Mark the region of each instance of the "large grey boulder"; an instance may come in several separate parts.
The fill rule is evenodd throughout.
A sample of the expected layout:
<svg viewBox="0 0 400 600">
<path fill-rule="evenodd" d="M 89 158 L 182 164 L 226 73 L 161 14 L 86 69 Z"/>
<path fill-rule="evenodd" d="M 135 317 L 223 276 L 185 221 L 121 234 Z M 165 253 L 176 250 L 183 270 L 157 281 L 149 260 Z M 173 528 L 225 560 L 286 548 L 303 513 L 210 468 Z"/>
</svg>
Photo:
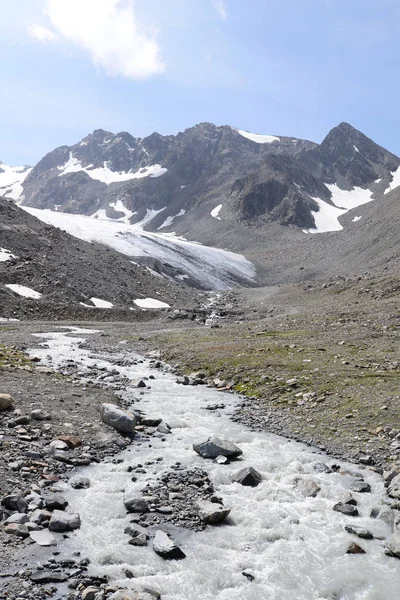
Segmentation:
<svg viewBox="0 0 400 600">
<path fill-rule="evenodd" d="M 100 412 L 103 422 L 112 427 L 121 433 L 127 433 L 131 434 L 135 432 L 136 420 L 136 416 L 130 412 L 122 409 L 115 405 L 108 403 L 106 403 L 101 406 Z"/>
<path fill-rule="evenodd" d="M 27 523 L 29 520 L 27 514 L 23 513 L 14 513 L 9 517 L 5 520 L 4 524 L 7 525 L 12 523 L 23 524 Z"/>
<path fill-rule="evenodd" d="M 396 499 L 400 499 L 400 474 L 394 477 L 391 481 L 388 488 L 388 495 L 391 497 Z"/>
<path fill-rule="evenodd" d="M 207 501 L 198 501 L 197 505 L 201 521 L 207 524 L 216 524 L 221 522 L 225 520 L 230 513 L 230 509 L 225 508 L 224 506 L 220 504 Z"/>
<path fill-rule="evenodd" d="M 65 510 L 65 509 L 68 505 L 68 501 L 60 494 L 54 493 L 44 498 L 44 502 L 47 509 L 51 511 L 56 509 L 61 510 Z"/>
<path fill-rule="evenodd" d="M 32 540 L 41 546 L 54 546 L 58 544 L 54 536 L 48 530 L 44 529 L 45 530 L 30 531 L 29 535 Z"/>
<path fill-rule="evenodd" d="M 128 512 L 133 513 L 145 513 L 149 511 L 148 503 L 141 497 L 134 494 L 127 494 L 124 498 L 123 502 Z"/>
<path fill-rule="evenodd" d="M 215 437 L 211 437 L 207 440 L 193 444 L 193 449 L 204 458 L 213 459 L 221 455 L 230 458 L 234 458 L 239 456 L 242 454 L 242 450 L 231 441 Z"/>
<path fill-rule="evenodd" d="M 25 524 L 15 523 L 11 523 L 4 526 L 4 530 L 7 534 L 14 535 L 18 537 L 25 538 L 29 536 L 29 532 L 27 527 Z"/>
<path fill-rule="evenodd" d="M 400 559 L 400 517 L 398 517 L 394 524 L 394 529 L 393 534 L 389 542 L 387 550 L 388 550 L 388 553 Z"/>
<path fill-rule="evenodd" d="M 242 469 L 235 473 L 233 477 L 233 481 L 239 483 L 244 486 L 255 487 L 261 482 L 262 478 L 261 474 L 252 467 L 250 466 Z"/>
<path fill-rule="evenodd" d="M 69 513 L 62 511 L 58 510 L 54 510 L 51 517 L 49 524 L 49 531 L 60 532 L 71 531 L 80 527 L 81 523 L 79 514 L 75 513 Z"/>
<path fill-rule="evenodd" d="M 167 534 L 160 530 L 157 530 L 153 541 L 153 550 L 161 557 L 166 560 L 176 559 L 176 560 L 185 558 L 186 556 L 182 550 L 169 538 Z"/>
<path fill-rule="evenodd" d="M 13 403 L 13 398 L 11 395 L 4 393 L 0 393 L 0 411 L 5 410 L 11 407 Z"/>
<path fill-rule="evenodd" d="M 26 513 L 28 510 L 28 504 L 25 499 L 19 496 L 14 495 L 10 495 L 4 497 L 1 502 L 6 509 L 16 511 L 22 513 Z"/>
</svg>

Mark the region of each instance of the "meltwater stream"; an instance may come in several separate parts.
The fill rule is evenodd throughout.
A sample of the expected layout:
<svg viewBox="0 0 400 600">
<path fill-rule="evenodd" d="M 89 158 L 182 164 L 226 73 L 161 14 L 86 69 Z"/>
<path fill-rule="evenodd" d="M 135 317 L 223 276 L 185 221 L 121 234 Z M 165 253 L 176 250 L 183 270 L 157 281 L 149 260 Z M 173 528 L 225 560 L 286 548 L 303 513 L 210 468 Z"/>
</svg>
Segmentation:
<svg viewBox="0 0 400 600">
<path fill-rule="evenodd" d="M 125 460 L 119 464 L 108 462 L 80 469 L 90 479 L 91 487 L 84 490 L 64 489 L 71 511 L 81 514 L 82 526 L 65 542 L 67 550 L 80 552 L 91 561 L 91 572 L 105 575 L 127 588 L 149 586 L 159 591 L 163 600 L 400 600 L 400 560 L 385 555 L 385 547 L 392 530 L 384 520 L 369 518 L 371 508 L 383 508 L 385 495 L 382 478 L 370 470 L 343 463 L 341 473 L 319 473 L 314 467 L 317 462 L 333 464 L 332 459 L 304 445 L 267 433 L 255 433 L 228 418 L 238 401 L 238 396 L 220 393 L 204 386 L 180 386 L 171 372 L 150 370 L 149 361 L 126 367 L 114 364 L 118 359 L 128 356 L 122 345 L 120 354 L 95 354 L 82 347 L 86 335 L 94 331 L 75 328 L 61 328 L 56 332 L 39 335 L 45 339 L 41 349 L 33 351 L 47 364 L 60 369 L 71 358 L 84 370 L 92 365 L 117 370 L 132 381 L 132 396 L 138 397 L 136 383 L 139 379 L 152 373 L 156 378 L 134 406 L 147 414 L 161 416 L 173 429 L 164 442 L 158 437 L 151 438 L 151 445 L 134 443 L 119 456 Z M 163 561 L 151 548 L 130 546 L 124 530 L 130 521 L 123 504 L 123 492 L 138 491 L 172 468 L 177 462 L 189 467 L 199 467 L 206 470 L 225 506 L 232 510 L 228 521 L 220 526 L 209 526 L 203 533 L 177 529 L 173 535 L 187 556 L 182 561 Z M 243 451 L 241 459 L 228 465 L 221 465 L 203 459 L 193 451 L 192 442 L 205 439 L 215 434 L 235 442 Z M 371 486 L 372 493 L 354 494 L 358 501 L 359 517 L 347 517 L 331 509 L 354 478 L 360 473 Z M 233 473 L 245 466 L 252 466 L 262 474 L 263 480 L 257 488 L 244 487 L 231 481 Z M 304 497 L 296 484 L 299 479 L 315 481 L 322 489 L 315 498 Z M 363 526 L 380 539 L 361 540 L 344 531 L 347 524 Z M 145 472 L 133 483 L 126 466 L 149 462 Z M 359 543 L 367 552 L 363 555 L 347 555 L 346 550 L 352 541 Z M 217 414 L 204 409 L 206 405 L 223 401 L 226 407 Z M 254 576 L 253 582 L 241 573 L 246 569 Z M 135 579 L 127 579 L 124 572 L 128 568 Z"/>
</svg>

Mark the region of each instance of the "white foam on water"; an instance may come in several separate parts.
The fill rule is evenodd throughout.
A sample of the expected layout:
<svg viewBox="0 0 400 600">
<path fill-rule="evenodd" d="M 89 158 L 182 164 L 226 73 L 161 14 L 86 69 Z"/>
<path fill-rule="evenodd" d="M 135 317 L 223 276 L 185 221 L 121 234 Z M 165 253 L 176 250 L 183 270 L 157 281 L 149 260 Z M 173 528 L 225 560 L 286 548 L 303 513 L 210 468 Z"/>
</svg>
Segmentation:
<svg viewBox="0 0 400 600">
<path fill-rule="evenodd" d="M 340 463 L 348 473 L 316 473 L 315 462 L 332 463 L 332 459 L 307 446 L 264 432 L 253 432 L 228 417 L 238 401 L 238 396 L 220 393 L 204 386 L 190 387 L 177 385 L 171 372 L 153 371 L 155 378 L 134 406 L 148 414 L 161 416 L 173 429 L 164 442 L 158 437 L 151 438 L 151 446 L 136 441 L 119 456 L 125 461 L 117 465 L 111 462 L 94 465 L 80 471 L 91 480 L 91 487 L 85 490 L 64 489 L 71 510 L 81 514 L 82 526 L 65 541 L 66 550 L 80 552 L 91 559 L 90 573 L 105 574 L 125 587 L 148 585 L 160 591 L 162 600 L 381 600 L 397 600 L 400 596 L 400 560 L 385 556 L 385 540 L 360 540 L 344 531 L 345 524 L 352 524 L 368 528 L 377 536 L 389 537 L 391 529 L 382 520 L 369 518 L 371 508 L 383 505 L 384 485 L 381 477 L 373 471 L 350 464 Z M 207 528 L 204 532 L 175 531 L 174 537 L 187 556 L 183 561 L 164 561 L 154 553 L 150 545 L 145 548 L 130 546 L 124 530 L 130 520 L 123 506 L 123 490 L 138 492 L 147 484 L 170 469 L 178 460 L 183 465 L 207 470 L 217 492 L 232 512 L 226 524 Z M 59 368 L 72 357 L 81 369 L 94 365 L 116 369 L 135 382 L 150 372 L 148 361 L 127 367 L 115 365 L 123 355 L 113 355 L 113 362 L 80 347 L 88 330 L 73 328 L 74 338 L 65 331 L 36 335 L 45 339 L 43 348 L 32 351 L 46 363 Z M 193 442 L 204 439 L 215 434 L 237 443 L 243 451 L 241 459 L 229 465 L 221 465 L 201 459 L 192 449 Z M 358 472 L 372 486 L 372 493 L 356 494 L 361 517 L 351 519 L 331 509 Z M 250 464 L 262 474 L 263 480 L 257 488 L 248 488 L 232 482 L 232 476 L 238 469 Z M 316 498 L 304 498 L 296 488 L 296 479 L 314 481 L 322 488 Z M 145 474 L 137 474 L 137 482 L 132 482 L 126 466 L 149 462 Z M 366 555 L 346 555 L 346 549 L 353 540 L 366 549 Z M 219 414 L 203 409 L 207 404 L 223 401 L 227 408 Z M 255 580 L 250 582 L 241 572 L 249 568 Z M 125 579 L 124 569 L 129 569 L 136 579 Z M 137 396 L 136 387 L 131 393 Z"/>
</svg>

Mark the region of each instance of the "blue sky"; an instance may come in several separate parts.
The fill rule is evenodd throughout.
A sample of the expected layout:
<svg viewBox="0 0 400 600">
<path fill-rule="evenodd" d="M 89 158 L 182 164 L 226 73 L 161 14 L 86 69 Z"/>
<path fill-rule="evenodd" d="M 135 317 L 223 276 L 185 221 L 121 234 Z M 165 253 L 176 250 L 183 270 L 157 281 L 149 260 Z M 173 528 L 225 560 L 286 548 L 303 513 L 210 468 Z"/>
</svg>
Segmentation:
<svg viewBox="0 0 400 600">
<path fill-rule="evenodd" d="M 0 160 L 8 164 L 33 164 L 56 146 L 75 143 L 96 127 L 116 131 L 125 130 L 140 138 L 155 131 L 165 134 L 177 132 L 202 121 L 233 125 L 257 133 L 295 136 L 320 141 L 332 127 L 345 120 L 400 156 L 400 43 L 400 0 L 0 0 L 0 71 L 2 86 L 0 97 Z"/>
</svg>

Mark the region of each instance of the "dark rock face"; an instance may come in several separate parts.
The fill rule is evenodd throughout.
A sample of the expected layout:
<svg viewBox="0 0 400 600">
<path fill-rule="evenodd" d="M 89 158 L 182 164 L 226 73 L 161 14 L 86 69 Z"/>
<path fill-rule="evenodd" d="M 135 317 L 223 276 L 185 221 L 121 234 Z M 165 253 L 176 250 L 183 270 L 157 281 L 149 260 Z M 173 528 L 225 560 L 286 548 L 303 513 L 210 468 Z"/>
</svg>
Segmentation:
<svg viewBox="0 0 400 600">
<path fill-rule="evenodd" d="M 233 477 L 233 481 L 239 483 L 244 486 L 255 487 L 261 482 L 262 478 L 261 474 L 257 470 L 252 467 L 245 467 L 236 473 Z"/>
</svg>

